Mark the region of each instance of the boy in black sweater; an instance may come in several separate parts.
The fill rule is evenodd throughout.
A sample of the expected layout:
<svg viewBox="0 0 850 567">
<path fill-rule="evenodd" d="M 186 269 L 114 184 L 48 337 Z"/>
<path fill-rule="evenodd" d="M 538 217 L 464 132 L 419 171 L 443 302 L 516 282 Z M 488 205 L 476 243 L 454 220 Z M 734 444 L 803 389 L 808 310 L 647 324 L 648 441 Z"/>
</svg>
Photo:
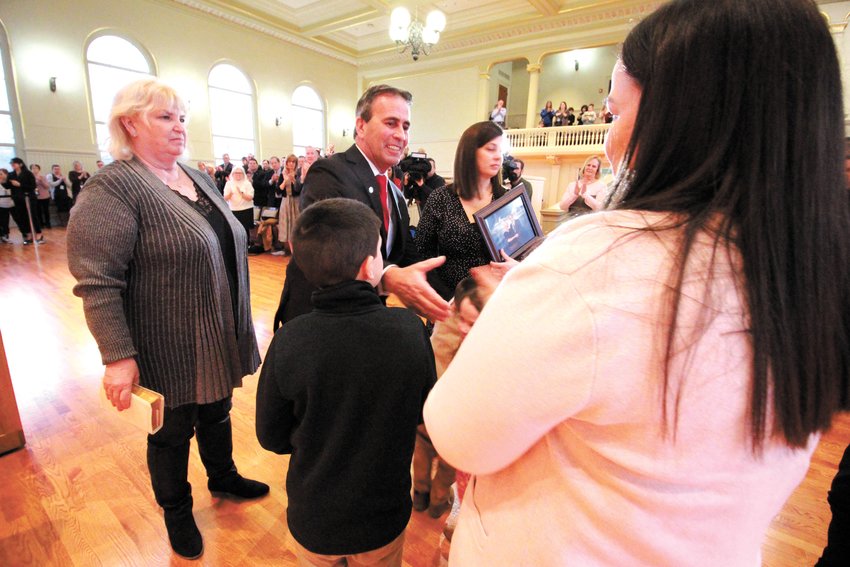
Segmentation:
<svg viewBox="0 0 850 567">
<path fill-rule="evenodd" d="M 293 257 L 307 278 L 320 289 L 312 295 L 314 310 L 287 323 L 275 335 L 267 353 L 258 384 L 256 428 L 260 445 L 275 453 L 291 455 L 286 484 L 288 499 L 287 522 L 295 543 L 300 565 L 330 564 L 335 559 L 351 558 L 363 564 L 401 565 L 404 532 L 411 513 L 410 470 L 416 429 L 426 397 L 436 379 L 433 354 L 424 324 L 410 310 L 385 307 L 374 288 L 384 271 L 380 243 L 380 221 L 369 207 L 350 199 L 327 199 L 304 209 L 292 234 Z"/>
</svg>

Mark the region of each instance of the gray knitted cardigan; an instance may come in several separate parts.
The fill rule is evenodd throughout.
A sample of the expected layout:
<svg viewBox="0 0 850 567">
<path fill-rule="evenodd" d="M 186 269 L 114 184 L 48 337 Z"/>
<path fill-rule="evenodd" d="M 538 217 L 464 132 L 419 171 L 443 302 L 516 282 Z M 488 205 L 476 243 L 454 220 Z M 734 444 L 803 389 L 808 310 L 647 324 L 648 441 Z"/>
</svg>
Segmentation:
<svg viewBox="0 0 850 567">
<path fill-rule="evenodd" d="M 230 225 L 236 247 L 238 318 L 235 323 L 227 275 L 217 236 L 206 220 L 189 204 L 157 178 L 137 159 L 113 162 L 90 178 L 72 210 L 67 232 L 69 269 L 78 282 L 73 293 L 82 298 L 87 324 L 98 345 L 104 364 L 134 356 L 140 369 L 140 384 L 164 394 L 167 408 L 190 403 L 208 404 L 231 395 L 233 388 L 241 385 L 242 377 L 254 372 L 261 363 L 251 315 L 245 232 L 209 179 L 192 168 L 180 166 L 224 215 Z"/>
</svg>

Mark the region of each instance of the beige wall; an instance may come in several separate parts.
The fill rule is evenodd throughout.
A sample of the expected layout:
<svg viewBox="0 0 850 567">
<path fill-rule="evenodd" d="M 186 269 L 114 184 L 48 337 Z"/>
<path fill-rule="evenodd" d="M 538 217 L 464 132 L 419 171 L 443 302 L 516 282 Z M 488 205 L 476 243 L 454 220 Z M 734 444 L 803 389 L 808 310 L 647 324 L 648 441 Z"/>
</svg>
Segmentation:
<svg viewBox="0 0 850 567">
<path fill-rule="evenodd" d="M 257 32 L 218 20 L 170 2 L 147 0 L 120 2 L 100 0 L 41 0 L 37 2 L 3 0 L 0 4 L 0 22 L 7 32 L 22 119 L 24 155 L 44 162 L 55 161 L 67 166 L 72 159 L 82 158 L 87 169 L 93 169 L 96 150 L 88 100 L 84 55 L 88 37 L 100 30 L 109 29 L 147 49 L 155 63 L 157 75 L 175 86 L 190 103 L 188 158 L 192 160 L 212 158 L 212 144 L 208 114 L 207 75 L 214 64 L 225 61 L 235 65 L 248 75 L 256 89 L 257 139 L 258 155 L 282 154 L 291 152 L 292 140 L 289 104 L 292 91 L 301 84 L 310 83 L 326 102 L 328 141 L 343 149 L 352 142 L 354 105 L 358 96 L 355 66 Z M 57 93 L 51 93 L 47 85 L 51 76 L 57 76 Z M 276 116 L 284 118 L 279 128 L 273 123 Z M 343 128 L 349 128 L 347 138 L 342 137 Z"/>
<path fill-rule="evenodd" d="M 509 98 L 507 124 L 508 128 L 524 128 L 526 120 L 528 99 L 529 79 L 529 75 L 527 70 L 528 62 L 526 58 L 511 61 L 512 71 L 512 85 L 509 94 Z"/>
<path fill-rule="evenodd" d="M 414 97 L 411 116 L 411 132 L 409 145 L 412 150 L 417 151 L 422 148 L 435 160 L 438 173 L 444 176 L 452 176 L 452 168 L 457 141 L 464 130 L 472 124 L 485 119 L 477 113 L 477 94 L 479 75 L 478 67 L 473 66 L 404 77 L 390 77 L 374 79 L 371 84 L 386 82 L 411 92 Z"/>
<path fill-rule="evenodd" d="M 847 116 L 850 112 L 850 88 L 847 87 L 850 80 L 850 32 L 847 28 L 850 17 L 850 1 L 841 1 L 822 4 L 818 6 L 829 22 L 833 39 L 836 44 L 842 76 L 844 109 L 845 113 L 845 133 L 850 137 L 850 121 Z"/>
<path fill-rule="evenodd" d="M 553 101 L 553 108 L 557 110 L 560 101 L 566 101 L 568 106 L 574 107 L 577 113 L 582 105 L 593 103 L 597 112 L 601 109 L 604 100 L 608 93 L 608 86 L 618 51 L 618 46 L 606 46 L 595 48 L 578 50 L 553 54 L 544 58 L 540 77 L 538 106 L 542 109 L 548 99 Z M 575 70 L 575 60 L 579 60 L 579 71 Z"/>
</svg>

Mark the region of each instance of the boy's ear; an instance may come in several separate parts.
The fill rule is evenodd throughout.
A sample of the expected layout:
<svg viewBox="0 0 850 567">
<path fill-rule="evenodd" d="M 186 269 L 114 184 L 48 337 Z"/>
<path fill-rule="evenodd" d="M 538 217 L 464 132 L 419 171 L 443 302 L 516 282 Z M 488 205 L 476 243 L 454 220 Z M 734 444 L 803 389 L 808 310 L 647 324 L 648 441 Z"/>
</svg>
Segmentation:
<svg viewBox="0 0 850 567">
<path fill-rule="evenodd" d="M 358 273 L 356 279 L 359 280 L 368 282 L 372 280 L 375 275 L 372 268 L 374 257 L 370 255 L 365 258 L 359 267 Z"/>
</svg>

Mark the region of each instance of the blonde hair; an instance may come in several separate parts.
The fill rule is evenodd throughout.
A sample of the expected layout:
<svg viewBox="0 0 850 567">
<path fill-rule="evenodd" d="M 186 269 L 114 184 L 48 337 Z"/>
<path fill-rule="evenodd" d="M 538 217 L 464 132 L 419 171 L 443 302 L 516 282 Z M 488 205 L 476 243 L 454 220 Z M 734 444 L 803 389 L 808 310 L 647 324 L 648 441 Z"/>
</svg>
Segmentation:
<svg viewBox="0 0 850 567">
<path fill-rule="evenodd" d="M 602 161 L 600 157 L 596 155 L 592 155 L 585 160 L 581 169 L 581 174 L 583 175 L 586 167 L 592 160 L 596 160 L 598 163 L 598 165 L 595 177 L 597 180 L 601 178 Z"/>
<path fill-rule="evenodd" d="M 136 116 L 143 121 L 148 122 L 146 114 L 155 109 L 176 106 L 181 112 L 186 113 L 186 107 L 183 101 L 173 88 L 155 79 L 142 79 L 133 82 L 120 89 L 114 99 L 108 123 L 110 135 L 108 150 L 111 156 L 116 160 L 130 160 L 133 156 L 131 138 L 121 121 L 122 118 Z"/>
</svg>

